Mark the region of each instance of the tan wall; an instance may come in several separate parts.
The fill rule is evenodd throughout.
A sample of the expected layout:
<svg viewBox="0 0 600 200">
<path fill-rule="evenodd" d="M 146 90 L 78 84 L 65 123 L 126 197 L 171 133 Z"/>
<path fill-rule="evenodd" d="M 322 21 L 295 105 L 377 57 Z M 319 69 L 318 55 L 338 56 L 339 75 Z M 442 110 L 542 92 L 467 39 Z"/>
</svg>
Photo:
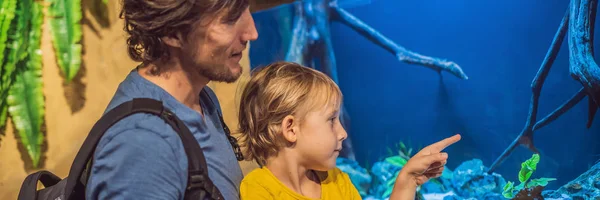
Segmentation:
<svg viewBox="0 0 600 200">
<path fill-rule="evenodd" d="M 110 0 L 108 9 L 111 26 L 103 29 L 95 20 L 87 10 L 84 14 L 90 23 L 84 23 L 83 29 L 84 37 L 83 73 L 79 75 L 80 79 L 75 84 L 64 86 L 60 77 L 47 27 L 47 20 L 45 20 L 42 42 L 43 60 L 43 77 L 46 112 L 45 118 L 47 150 L 44 155 L 46 157 L 42 168 L 52 171 L 61 177 L 67 176 L 69 168 L 80 146 L 93 125 L 103 112 L 119 83 L 136 64 L 127 56 L 124 34 L 122 30 L 122 22 L 118 17 L 119 4 L 117 0 Z M 29 170 L 23 160 L 13 130 L 11 122 L 9 122 L 4 136 L 0 136 L 0 199 L 16 199 L 21 184 L 26 175 L 40 169 Z M 239 81 L 233 84 L 211 83 L 210 85 L 215 91 L 221 103 L 226 123 L 233 129 L 237 127 L 235 106 L 237 102 L 235 98 L 236 90 L 247 77 L 249 68 L 248 51 L 246 51 L 242 63 L 245 73 Z M 243 162 L 241 166 L 245 174 L 257 166 L 253 163 Z M 98 34 L 94 33 L 92 26 L 98 30 Z"/>
</svg>

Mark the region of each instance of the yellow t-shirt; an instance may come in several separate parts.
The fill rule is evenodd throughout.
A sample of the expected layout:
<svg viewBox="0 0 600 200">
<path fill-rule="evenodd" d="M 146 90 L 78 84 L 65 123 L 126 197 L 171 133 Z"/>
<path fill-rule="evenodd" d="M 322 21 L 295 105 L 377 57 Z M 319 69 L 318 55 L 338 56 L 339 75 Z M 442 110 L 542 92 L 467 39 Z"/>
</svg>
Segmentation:
<svg viewBox="0 0 600 200">
<path fill-rule="evenodd" d="M 310 198 L 303 196 L 288 188 L 273 175 L 266 167 L 261 167 L 263 168 L 256 169 L 245 176 L 241 183 L 240 190 L 241 200 L 261 200 L 265 199 L 288 200 L 311 200 Z M 321 186 L 321 200 L 358 200 L 362 199 L 359 193 L 352 183 L 348 175 L 337 168 L 335 168 L 327 172 L 327 175 L 321 176 L 320 174 Z"/>
</svg>

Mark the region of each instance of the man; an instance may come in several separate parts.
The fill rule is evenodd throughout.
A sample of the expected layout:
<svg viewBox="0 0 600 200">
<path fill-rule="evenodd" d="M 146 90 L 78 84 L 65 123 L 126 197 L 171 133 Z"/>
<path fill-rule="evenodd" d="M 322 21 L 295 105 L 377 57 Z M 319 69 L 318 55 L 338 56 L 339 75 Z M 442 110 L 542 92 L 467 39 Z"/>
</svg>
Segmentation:
<svg viewBox="0 0 600 200">
<path fill-rule="evenodd" d="M 248 0 L 123 0 L 123 8 L 121 15 L 125 22 L 125 29 L 128 34 L 127 44 L 130 57 L 142 63 L 136 69 L 131 71 L 118 88 L 108 107 L 107 111 L 126 101 L 136 98 L 151 98 L 162 101 L 165 106 L 176 114 L 190 130 L 202 148 L 208 165 L 209 176 L 226 200 L 239 198 L 239 186 L 243 175 L 231 146 L 223 130 L 217 113 L 220 109 L 218 101 L 211 89 L 206 86 L 209 81 L 233 82 L 243 73 L 239 62 L 248 42 L 257 39 L 258 35 L 248 7 Z M 180 138 L 168 124 L 157 116 L 146 114 L 136 114 L 128 117 L 112 126 L 101 139 L 96 149 L 86 192 L 86 199 L 182 199 L 187 185 L 187 158 Z"/>
</svg>

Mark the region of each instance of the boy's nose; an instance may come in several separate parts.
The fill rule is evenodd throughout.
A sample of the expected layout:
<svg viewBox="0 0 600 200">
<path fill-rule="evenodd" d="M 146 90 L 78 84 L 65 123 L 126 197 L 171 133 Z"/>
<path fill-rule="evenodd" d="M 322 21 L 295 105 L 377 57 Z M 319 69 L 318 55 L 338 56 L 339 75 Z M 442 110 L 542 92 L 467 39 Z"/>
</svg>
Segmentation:
<svg viewBox="0 0 600 200">
<path fill-rule="evenodd" d="M 339 140 L 342 141 L 346 139 L 347 137 L 347 133 L 343 127 L 342 126 L 340 133 L 338 135 Z"/>
</svg>

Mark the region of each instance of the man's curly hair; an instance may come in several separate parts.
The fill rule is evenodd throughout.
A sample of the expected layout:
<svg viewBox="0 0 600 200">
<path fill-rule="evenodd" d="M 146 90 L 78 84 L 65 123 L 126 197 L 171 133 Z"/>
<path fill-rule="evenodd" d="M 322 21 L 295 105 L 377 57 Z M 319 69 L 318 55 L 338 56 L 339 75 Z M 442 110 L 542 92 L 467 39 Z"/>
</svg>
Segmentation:
<svg viewBox="0 0 600 200">
<path fill-rule="evenodd" d="M 123 7 L 119 16 L 125 20 L 124 29 L 128 34 L 127 44 L 129 56 L 134 60 L 140 62 L 151 62 L 163 58 L 168 58 L 169 54 L 165 45 L 159 38 L 166 36 L 174 36 L 178 33 L 185 37 L 191 30 L 193 24 L 202 19 L 220 16 L 224 14 L 223 22 L 232 22 L 237 20 L 248 7 L 248 0 L 123 0 Z"/>
</svg>

